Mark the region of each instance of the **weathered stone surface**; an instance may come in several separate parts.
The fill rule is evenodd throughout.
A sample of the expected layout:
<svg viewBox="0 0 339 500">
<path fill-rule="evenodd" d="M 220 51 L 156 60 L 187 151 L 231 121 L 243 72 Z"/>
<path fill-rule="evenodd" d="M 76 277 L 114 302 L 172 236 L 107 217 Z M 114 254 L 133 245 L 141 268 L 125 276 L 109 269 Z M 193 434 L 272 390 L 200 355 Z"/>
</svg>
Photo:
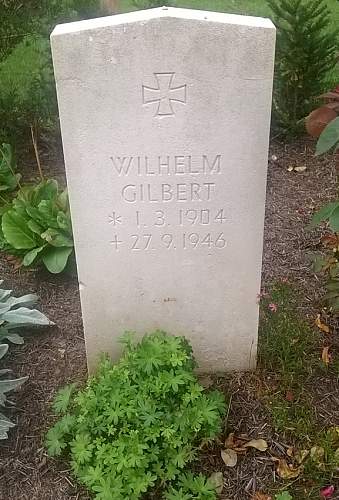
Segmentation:
<svg viewBox="0 0 339 500">
<path fill-rule="evenodd" d="M 67 175 L 70 196 L 89 369 L 94 368 L 99 352 L 107 351 L 116 359 L 121 351 L 116 339 L 127 329 L 142 334 L 158 329 L 190 337 L 201 368 L 208 371 L 247 369 L 255 366 L 258 312 L 257 296 L 260 285 L 267 160 L 275 36 L 275 29 L 270 20 L 190 10 L 162 8 L 58 26 L 51 36 Z"/>
</svg>

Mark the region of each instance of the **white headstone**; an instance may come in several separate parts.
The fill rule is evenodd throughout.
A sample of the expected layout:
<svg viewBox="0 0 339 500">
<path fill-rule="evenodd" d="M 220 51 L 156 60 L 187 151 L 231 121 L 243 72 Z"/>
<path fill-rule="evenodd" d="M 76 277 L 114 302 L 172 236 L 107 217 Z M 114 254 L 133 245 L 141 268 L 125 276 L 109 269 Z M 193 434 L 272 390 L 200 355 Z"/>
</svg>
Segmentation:
<svg viewBox="0 0 339 500">
<path fill-rule="evenodd" d="M 253 368 L 256 358 L 258 311 L 257 296 L 260 286 L 267 161 L 275 38 L 275 27 L 266 19 L 166 7 L 57 26 L 51 37 L 80 286 L 82 309 L 89 369 L 93 370 L 100 352 L 109 352 L 115 360 L 121 352 L 117 339 L 127 330 L 143 334 L 159 329 L 189 337 L 202 370 L 217 371 Z"/>
</svg>

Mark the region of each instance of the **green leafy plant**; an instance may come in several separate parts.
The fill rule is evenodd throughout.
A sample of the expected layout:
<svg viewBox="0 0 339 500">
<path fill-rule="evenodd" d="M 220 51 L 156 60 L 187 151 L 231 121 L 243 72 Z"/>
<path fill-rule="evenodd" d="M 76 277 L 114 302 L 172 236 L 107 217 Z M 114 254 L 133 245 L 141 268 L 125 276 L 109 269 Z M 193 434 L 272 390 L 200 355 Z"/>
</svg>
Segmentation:
<svg viewBox="0 0 339 500">
<path fill-rule="evenodd" d="M 168 491 L 165 492 L 164 499 L 167 500 L 191 500 L 195 499 L 204 500 L 216 500 L 216 494 L 215 487 L 211 481 L 202 474 L 196 475 L 189 472 L 178 475 L 175 487 L 170 487 Z"/>
<path fill-rule="evenodd" d="M 23 2 L 17 2 L 17 0 L 6 0 L 1 2 L 1 15 L 0 36 L 1 41 L 0 50 L 0 60 L 4 59 L 8 56 L 18 43 L 20 43 L 27 33 L 42 34 L 48 36 L 55 25 L 61 22 L 66 22 L 87 17 L 94 17 L 98 9 L 97 0 L 26 0 Z"/>
<path fill-rule="evenodd" d="M 0 240 L 2 250 L 8 253 L 22 257 L 22 262 L 25 267 L 42 262 L 51 273 L 59 273 L 63 271 L 73 250 L 73 243 L 71 221 L 68 201 L 67 190 L 60 191 L 56 180 L 46 180 L 34 186 L 27 186 L 21 189 L 14 200 L 8 206 L 2 216 L 2 234 Z"/>
<path fill-rule="evenodd" d="M 324 87 L 328 73 L 336 66 L 338 31 L 332 28 L 331 13 L 327 6 L 325 0 L 267 0 L 273 14 L 273 19 L 277 27 L 277 45 L 274 102 L 275 116 L 280 126 L 286 131 L 292 134 L 297 134 L 303 130 L 303 120 L 312 108 L 315 97 L 321 93 Z"/>
<path fill-rule="evenodd" d="M 167 490 L 164 499 L 216 498 L 211 483 L 201 476 L 183 475 L 184 469 L 197 455 L 200 442 L 212 440 L 221 429 L 222 416 L 225 411 L 224 395 L 216 391 L 206 393 L 195 377 L 193 370 L 196 366 L 189 343 L 182 337 L 167 336 L 164 332 L 157 331 L 145 337 L 136 345 L 129 334 L 122 339 L 125 347 L 121 360 L 115 365 L 105 358 L 101 363 L 97 375 L 89 380 L 86 389 L 76 391 L 74 386 L 62 390 L 56 398 L 53 409 L 64 416 L 48 431 L 46 442 L 50 456 L 57 456 L 63 453 L 70 455 L 72 468 L 78 479 L 90 489 L 98 500 L 137 500 L 153 489 Z"/>
<path fill-rule="evenodd" d="M 276 495 L 275 496 L 275 500 L 293 500 L 292 496 L 286 491 L 279 493 Z"/>
<path fill-rule="evenodd" d="M 15 379 L 11 379 L 3 378 L 3 376 L 11 372 L 7 369 L 0 369 L 0 408 L 6 408 L 11 402 L 7 399 L 7 393 L 21 386 L 29 377 L 23 377 Z M 8 419 L 1 411 L 0 413 L 0 440 L 7 439 L 9 430 L 16 425 Z M 0 344 L 0 360 L 4 357 L 8 350 L 8 344 Z"/>
<path fill-rule="evenodd" d="M 18 297 L 12 296 L 12 290 L 0 289 L 0 342 L 6 340 L 16 344 L 23 344 L 25 339 L 17 333 L 18 329 L 35 326 L 45 326 L 54 324 L 42 313 L 35 309 L 30 308 L 37 303 L 38 299 L 37 294 L 30 294 Z M 3 282 L 1 279 L 0 286 Z"/>
<path fill-rule="evenodd" d="M 9 345 L 1 342 L 8 341 L 17 344 L 21 344 L 25 341 L 17 332 L 23 328 L 36 326 L 54 325 L 44 314 L 37 310 L 31 308 L 32 305 L 36 304 L 38 297 L 34 294 L 30 294 L 19 297 L 12 296 L 12 290 L 0 289 L 0 360 L 5 356 L 9 349 Z M 3 379 L 3 375 L 7 375 L 12 371 L 7 369 L 0 369 L 0 408 L 5 408 L 11 404 L 7 397 L 7 393 L 21 386 L 29 377 L 23 377 L 16 379 Z M 0 440 L 8 438 L 8 431 L 15 426 L 1 411 L 0 414 Z M 0 281 L 0 286 L 3 282 L 4 281 Z"/>
<path fill-rule="evenodd" d="M 316 155 L 320 155 L 328 152 L 332 150 L 337 151 L 339 148 L 339 117 L 336 117 L 328 124 L 321 134 L 318 140 L 316 150 Z"/>
<path fill-rule="evenodd" d="M 324 299 L 333 313 L 339 313 L 339 199 L 325 205 L 315 213 L 309 226 L 311 229 L 323 223 L 325 223 L 330 232 L 325 234 L 321 239 L 323 246 L 328 253 L 325 256 L 321 255 L 316 255 L 314 262 L 314 268 L 315 272 L 324 272 L 327 276 L 327 280 L 325 285 L 326 291 Z M 334 113 L 335 118 L 332 118 L 323 129 L 319 137 L 316 148 L 316 155 L 320 155 L 328 152 L 332 150 L 335 152 L 339 149 L 339 117 Z M 334 106 L 338 106 L 339 97 L 339 93 L 335 99 Z"/>
<path fill-rule="evenodd" d="M 13 191 L 18 186 L 21 176 L 20 174 L 15 172 L 16 166 L 12 149 L 10 144 L 3 143 L 0 149 L 0 192 L 9 191 Z"/>
</svg>

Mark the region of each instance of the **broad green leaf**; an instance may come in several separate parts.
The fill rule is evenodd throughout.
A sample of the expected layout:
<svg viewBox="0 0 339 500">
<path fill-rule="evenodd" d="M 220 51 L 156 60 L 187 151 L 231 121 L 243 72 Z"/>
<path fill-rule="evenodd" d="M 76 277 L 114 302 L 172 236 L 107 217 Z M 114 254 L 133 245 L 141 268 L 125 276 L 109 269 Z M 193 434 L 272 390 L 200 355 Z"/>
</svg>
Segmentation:
<svg viewBox="0 0 339 500">
<path fill-rule="evenodd" d="M 56 229 L 50 228 L 41 234 L 41 238 L 45 240 L 51 245 L 57 247 L 73 247 L 73 240 L 68 237 L 58 230 Z"/>
<path fill-rule="evenodd" d="M 42 182 L 35 187 L 33 196 L 32 201 L 34 205 L 38 205 L 42 200 L 50 200 L 56 197 L 58 192 L 58 185 L 57 181 L 53 179 L 48 179 L 50 180 L 44 181 Z"/>
<path fill-rule="evenodd" d="M 330 229 L 334 232 L 339 232 L 339 206 L 334 209 L 329 217 L 329 225 Z"/>
<path fill-rule="evenodd" d="M 12 290 L 8 290 L 0 289 L 0 301 L 4 301 L 6 300 L 7 302 L 8 296 L 9 298 L 12 293 Z"/>
<path fill-rule="evenodd" d="M 24 338 L 19 335 L 15 333 L 11 333 L 7 332 L 7 334 L 4 334 L 4 332 L 0 332 L 0 341 L 5 340 L 7 340 L 6 339 L 14 344 L 20 345 L 24 344 Z"/>
<path fill-rule="evenodd" d="M 5 355 L 7 352 L 9 348 L 8 344 L 0 344 L 0 359 L 2 359 Z"/>
<path fill-rule="evenodd" d="M 57 201 L 59 206 L 64 212 L 68 211 L 68 203 L 69 205 L 68 198 L 68 192 L 66 188 L 62 193 L 59 194 Z"/>
<path fill-rule="evenodd" d="M 27 222 L 27 225 L 31 231 L 39 235 L 40 236 L 41 234 L 44 230 L 45 229 L 34 220 L 33 221 L 32 219 Z"/>
<path fill-rule="evenodd" d="M 41 325 L 48 325 L 53 324 L 44 314 L 37 310 L 32 310 L 25 307 L 20 307 L 20 308 L 9 311 L 4 314 L 3 317 L 4 320 L 18 325 L 22 324 Z"/>
<path fill-rule="evenodd" d="M 46 250 L 42 257 L 42 259 L 46 267 L 51 273 L 56 274 L 62 272 L 66 266 L 69 257 L 73 250 L 73 248 L 67 247 L 61 247 L 59 248 L 55 247 L 51 247 Z"/>
<path fill-rule="evenodd" d="M 11 297 L 7 300 L 7 304 L 9 304 L 11 308 L 18 305 L 29 307 L 37 303 L 39 297 L 35 294 L 28 294 L 20 297 Z M 2 312 L 0 308 L 0 313 Z"/>
<path fill-rule="evenodd" d="M 26 265 L 26 267 L 32 264 L 39 254 L 40 252 L 46 248 L 46 244 L 42 246 L 38 247 L 31 250 L 27 253 L 26 253 L 22 262 L 25 267 Z"/>
<path fill-rule="evenodd" d="M 48 200 L 42 200 L 39 204 L 38 209 L 40 216 L 44 222 L 44 227 L 52 227 L 56 229 L 58 229 L 58 225 L 57 220 L 58 209 L 54 201 Z"/>
<path fill-rule="evenodd" d="M 68 216 L 63 212 L 59 211 L 57 217 L 57 221 L 59 228 L 66 231 L 71 232 L 71 224 L 69 216 Z"/>
<path fill-rule="evenodd" d="M 327 152 L 335 146 L 336 146 L 339 141 L 339 117 L 337 117 L 328 124 L 321 134 L 318 140 L 316 148 L 316 156 L 323 154 Z"/>
<path fill-rule="evenodd" d="M 0 393 L 4 394 L 13 390 L 19 387 L 28 380 L 28 376 L 27 376 L 16 379 L 4 380 L 0 380 Z"/>
<path fill-rule="evenodd" d="M 318 225 L 322 222 L 329 219 L 329 218 L 335 209 L 339 207 L 339 201 L 334 201 L 336 202 L 331 202 L 325 205 L 319 210 L 314 214 L 311 222 L 309 225 L 310 228 L 314 227 Z"/>
<path fill-rule="evenodd" d="M 6 417 L 0 412 L 0 440 L 7 439 L 8 437 L 8 433 L 9 429 L 15 427 L 15 424 L 13 423 Z"/>
<path fill-rule="evenodd" d="M 35 236 L 33 232 L 28 228 L 27 224 L 27 220 L 15 211 L 13 210 L 9 210 L 3 215 L 2 220 L 2 229 L 7 242 L 11 245 L 16 249 L 29 249 L 33 248 L 37 245 L 37 241 Z"/>
</svg>

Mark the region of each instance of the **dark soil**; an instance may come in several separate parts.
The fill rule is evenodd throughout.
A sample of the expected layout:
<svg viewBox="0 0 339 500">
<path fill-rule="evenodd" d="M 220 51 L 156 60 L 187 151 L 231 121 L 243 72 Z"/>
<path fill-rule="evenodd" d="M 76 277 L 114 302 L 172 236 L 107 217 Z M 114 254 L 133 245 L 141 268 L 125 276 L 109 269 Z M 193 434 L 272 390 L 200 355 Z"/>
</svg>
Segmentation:
<svg viewBox="0 0 339 500">
<path fill-rule="evenodd" d="M 12 347 L 6 363 L 17 376 L 29 375 L 29 381 L 15 395 L 16 408 L 10 417 L 19 424 L 11 433 L 10 438 L 0 443 L 0 500 L 84 500 L 90 498 L 76 484 L 64 463 L 49 459 L 43 447 L 44 434 L 53 421 L 50 409 L 50 403 L 57 389 L 70 381 L 84 381 L 86 376 L 86 364 L 79 297 L 76 279 L 71 276 L 52 276 L 42 271 L 15 270 L 3 256 L 0 261 L 1 279 L 18 294 L 36 292 L 40 298 L 41 309 L 57 326 L 39 333 L 29 334 L 24 345 Z M 302 294 L 301 312 L 313 324 L 316 312 L 320 311 L 321 284 L 311 270 L 307 255 L 319 248 L 319 234 L 305 230 L 313 210 L 337 195 L 334 162 L 327 158 L 314 158 L 314 143 L 306 139 L 287 145 L 275 142 L 271 148 L 269 166 L 263 268 L 263 287 L 277 279 L 283 278 L 295 284 Z M 272 451 L 278 456 L 285 453 L 286 447 L 273 432 L 261 398 L 266 382 L 259 373 L 236 375 L 215 381 L 219 387 L 232 396 L 231 410 L 225 428 L 225 435 L 231 430 L 253 437 L 262 437 L 268 440 Z M 199 467 L 208 473 L 223 470 L 226 484 L 221 498 L 244 500 L 257 490 L 270 491 L 275 480 L 273 464 L 268 454 L 248 454 L 235 469 L 225 469 L 220 459 L 220 448 L 215 447 L 203 455 Z M 339 425 L 339 385 L 324 375 L 316 384 L 312 391 L 315 405 L 324 425 Z M 64 171 L 60 155 L 52 155 L 55 160 L 47 162 L 50 152 L 44 159 L 46 175 L 63 179 Z M 289 171 L 288 167 L 307 166 L 304 172 Z M 337 325 L 332 321 L 333 343 L 338 336 Z M 26 164 L 27 178 L 31 175 L 32 165 Z"/>
</svg>

